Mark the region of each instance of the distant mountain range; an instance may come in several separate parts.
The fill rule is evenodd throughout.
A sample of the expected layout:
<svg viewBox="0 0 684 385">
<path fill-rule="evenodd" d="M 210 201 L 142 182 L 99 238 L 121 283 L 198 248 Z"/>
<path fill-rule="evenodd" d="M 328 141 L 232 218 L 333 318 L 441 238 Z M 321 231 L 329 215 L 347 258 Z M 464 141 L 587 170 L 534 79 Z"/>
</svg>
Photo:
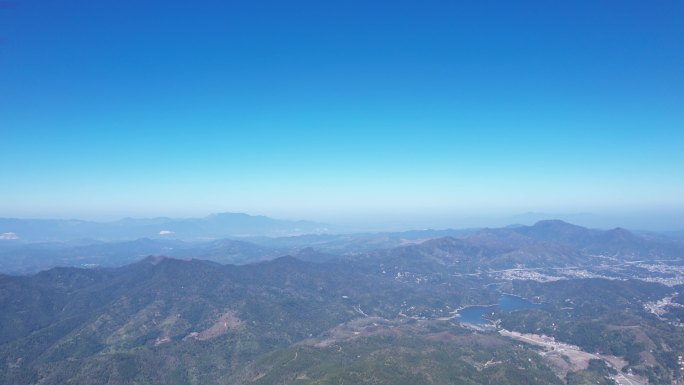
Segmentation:
<svg viewBox="0 0 684 385">
<path fill-rule="evenodd" d="M 148 256 L 162 256 L 189 259 L 203 259 L 225 264 L 242 264 L 273 259 L 285 255 L 293 255 L 300 259 L 315 262 L 334 260 L 360 261 L 371 260 L 409 266 L 418 259 L 421 267 L 431 266 L 428 261 L 463 272 L 518 267 L 555 267 L 574 266 L 612 260 L 628 261 L 684 258 L 684 243 L 674 238 L 633 233 L 624 229 L 600 230 L 590 229 L 557 220 L 543 220 L 530 227 L 521 225 L 490 229 L 442 230 L 421 230 L 392 233 L 312 234 L 278 237 L 256 236 L 187 241 L 161 235 L 133 240 L 105 242 L 86 239 L 63 242 L 28 242 L 17 240 L 0 241 L 0 273 L 29 274 L 57 266 L 94 267 L 115 267 L 138 261 Z"/>
<path fill-rule="evenodd" d="M 87 239 L 103 241 L 131 240 L 141 238 L 148 238 L 194 240 L 206 240 L 237 236 L 285 236 L 329 232 L 329 225 L 307 221 L 278 220 L 264 216 L 254 216 L 242 213 L 220 213 L 201 218 L 178 219 L 166 218 L 138 219 L 128 218 L 112 222 L 99 222 L 76 220 L 28 219 L 0 218 L 0 241 L 48 242 Z"/>
<path fill-rule="evenodd" d="M 684 245 L 676 241 L 665 238 L 651 239 L 636 235 L 624 229 L 601 230 L 589 229 L 557 220 L 543 220 L 531 226 L 512 226 L 494 229 L 483 229 L 467 233 L 459 237 L 444 237 L 436 238 L 420 243 L 387 249 L 380 249 L 369 253 L 356 255 L 352 258 L 357 262 L 370 261 L 377 264 L 380 260 L 399 269 L 442 269 L 446 267 L 458 273 L 469 273 L 491 269 L 558 267 L 590 265 L 610 261 L 625 261 L 669 259 L 684 259 Z"/>
<path fill-rule="evenodd" d="M 414 244 L 445 235 L 460 236 L 473 230 L 421 230 L 395 233 L 325 234 L 310 234 L 298 236 L 274 237 L 264 236 L 207 240 L 185 241 L 163 237 L 149 238 L 141 238 L 134 240 L 105 242 L 88 239 L 60 242 L 28 242 L 16 240 L 0 242 L 0 272 L 14 274 L 28 274 L 59 266 L 92 267 L 115 267 L 135 262 L 152 255 L 182 258 L 204 259 L 226 264 L 242 264 L 270 259 L 289 254 L 304 260 L 318 261 L 336 258 L 346 254 L 362 253 L 377 249 L 390 248 L 408 244 Z"/>
</svg>

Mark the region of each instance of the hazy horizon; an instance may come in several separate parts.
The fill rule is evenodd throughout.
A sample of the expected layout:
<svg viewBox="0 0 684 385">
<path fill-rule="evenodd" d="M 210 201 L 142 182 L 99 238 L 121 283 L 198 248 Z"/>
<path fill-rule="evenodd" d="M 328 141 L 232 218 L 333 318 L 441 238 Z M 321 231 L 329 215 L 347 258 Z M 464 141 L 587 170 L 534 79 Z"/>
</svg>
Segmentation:
<svg viewBox="0 0 684 385">
<path fill-rule="evenodd" d="M 306 1 L 285 5 L 275 2 L 145 3 L 122 1 L 115 4 L 77 0 L 65 2 L 17 2 L 0 8 L 0 108 L 1 216 L 103 218 L 166 216 L 199 216 L 218 211 L 246 212 L 278 217 L 389 226 L 465 227 L 475 225 L 504 225 L 509 217 L 531 212 L 579 218 L 590 226 L 659 229 L 684 229 L 684 72 L 684 5 L 680 2 L 528 2 L 523 6 L 509 2 L 392 4 L 357 2 L 334 4 Z"/>
<path fill-rule="evenodd" d="M 56 216 L 14 216 L 0 215 L 0 218 L 7 218 L 29 220 L 76 220 L 106 223 L 129 219 L 152 219 L 156 218 L 185 219 L 203 218 L 218 214 L 245 214 L 251 216 L 262 216 L 278 220 L 315 222 L 329 227 L 328 231 L 332 233 L 349 232 L 376 232 L 439 229 L 493 228 L 514 225 L 531 225 L 542 220 L 561 220 L 576 225 L 599 229 L 625 228 L 629 230 L 663 232 L 684 230 L 682 222 L 683 213 L 674 212 L 646 213 L 624 213 L 620 212 L 606 213 L 547 213 L 529 212 L 523 213 L 478 215 L 462 213 L 442 213 L 438 215 L 413 215 L 389 214 L 366 217 L 339 216 L 335 217 L 328 216 L 304 217 L 289 215 L 271 215 L 267 213 L 258 213 L 220 210 L 215 212 L 180 215 L 163 215 L 78 216 L 74 215 Z"/>
</svg>

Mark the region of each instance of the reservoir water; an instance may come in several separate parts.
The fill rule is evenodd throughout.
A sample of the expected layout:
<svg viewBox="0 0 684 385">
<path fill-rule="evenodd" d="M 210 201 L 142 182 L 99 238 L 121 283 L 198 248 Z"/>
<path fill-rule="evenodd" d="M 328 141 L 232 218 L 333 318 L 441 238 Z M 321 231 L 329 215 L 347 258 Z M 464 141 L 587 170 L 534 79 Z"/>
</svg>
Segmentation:
<svg viewBox="0 0 684 385">
<path fill-rule="evenodd" d="M 482 317 L 486 314 L 490 313 L 496 309 L 497 305 L 492 305 L 490 306 L 469 306 L 462 309 L 457 312 L 459 322 L 464 323 L 468 323 L 478 325 L 485 325 L 489 323 Z"/>
<path fill-rule="evenodd" d="M 541 307 L 541 304 L 536 304 L 520 297 L 506 294 L 502 294 L 499 298 L 498 304 L 485 306 L 469 306 L 462 309 L 457 312 L 459 316 L 459 322 L 464 323 L 469 323 L 481 326 L 487 325 L 490 323 L 485 318 L 493 312 L 498 310 L 505 311 L 510 311 L 518 309 L 533 308 L 537 308 Z"/>
</svg>

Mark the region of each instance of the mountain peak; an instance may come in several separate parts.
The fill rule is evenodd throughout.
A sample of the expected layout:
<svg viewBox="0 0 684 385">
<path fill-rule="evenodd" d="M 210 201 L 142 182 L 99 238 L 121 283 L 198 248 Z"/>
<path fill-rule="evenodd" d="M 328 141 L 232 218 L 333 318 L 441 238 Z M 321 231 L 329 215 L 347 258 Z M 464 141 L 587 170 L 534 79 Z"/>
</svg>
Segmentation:
<svg viewBox="0 0 684 385">
<path fill-rule="evenodd" d="M 543 228 L 564 228 L 562 227 L 571 228 L 581 228 L 581 226 L 574 225 L 559 219 L 550 219 L 546 220 L 541 220 L 536 222 L 532 227 Z"/>
<path fill-rule="evenodd" d="M 564 242 L 587 238 L 592 235 L 595 231 L 584 227 L 568 223 L 557 219 L 551 220 L 543 220 L 536 223 L 532 226 L 527 226 L 514 229 L 512 230 L 524 235 L 540 241 L 545 241 L 556 242 L 560 241 Z"/>
</svg>

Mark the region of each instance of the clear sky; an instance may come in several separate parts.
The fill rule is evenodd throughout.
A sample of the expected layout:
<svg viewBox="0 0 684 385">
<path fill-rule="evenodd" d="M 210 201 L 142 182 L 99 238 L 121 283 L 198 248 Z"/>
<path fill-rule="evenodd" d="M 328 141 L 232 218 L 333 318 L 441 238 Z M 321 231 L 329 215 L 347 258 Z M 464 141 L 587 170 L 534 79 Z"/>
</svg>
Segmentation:
<svg viewBox="0 0 684 385">
<path fill-rule="evenodd" d="M 643 214 L 655 219 L 661 212 L 680 219 L 684 209 L 684 3 L 680 0 L 646 1 L 509 1 L 165 1 L 19 0 L 0 2 L 0 216 L 93 218 L 158 215 L 191 216 L 221 211 L 238 211 L 282 217 L 335 221 L 347 218 L 440 218 L 509 215 L 525 212 Z"/>
</svg>

